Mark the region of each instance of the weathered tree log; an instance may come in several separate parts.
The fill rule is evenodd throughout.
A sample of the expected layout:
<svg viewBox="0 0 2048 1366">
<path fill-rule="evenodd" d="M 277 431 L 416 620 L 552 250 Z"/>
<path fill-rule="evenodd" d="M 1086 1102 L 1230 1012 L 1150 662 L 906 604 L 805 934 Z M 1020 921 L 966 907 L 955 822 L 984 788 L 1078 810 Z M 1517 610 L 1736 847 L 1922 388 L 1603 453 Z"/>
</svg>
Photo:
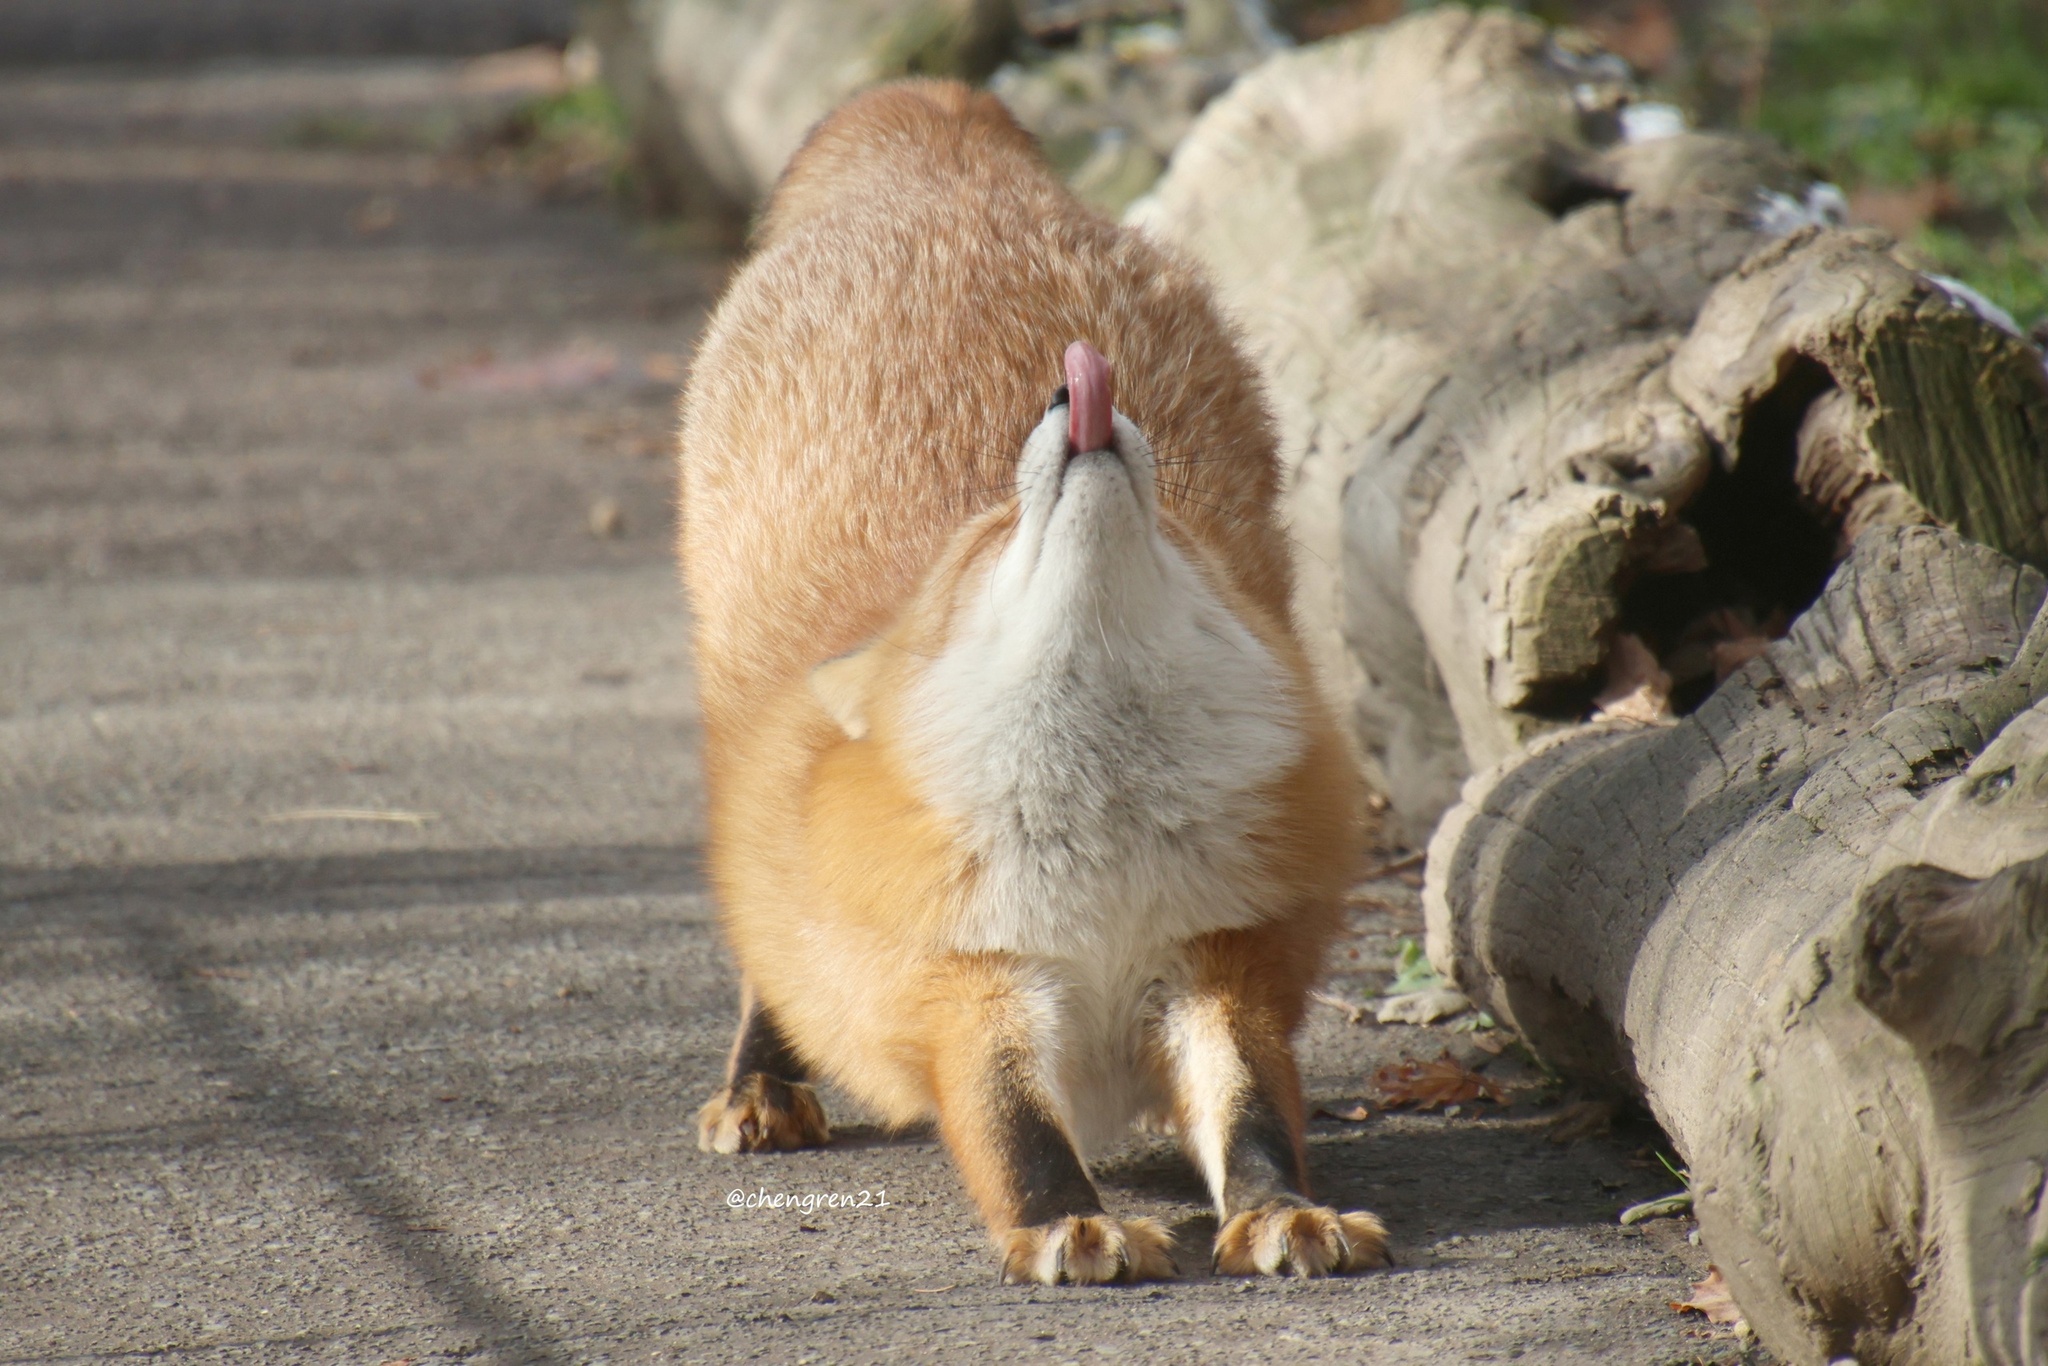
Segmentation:
<svg viewBox="0 0 2048 1366">
<path fill-rule="evenodd" d="M 1694 133 L 1625 137 L 1670 122 L 1633 117 L 1625 75 L 1610 58 L 1562 44 L 1528 19 L 1450 8 L 1275 57 L 1210 106 L 1131 219 L 1202 258 L 1265 361 L 1292 465 L 1290 515 L 1304 551 L 1298 606 L 1393 805 L 1397 833 L 1422 838 L 1466 775 L 1593 711 L 1623 636 L 1645 643 L 1688 706 L 1716 682 L 1716 647 L 1767 636 L 1813 599 L 1851 530 L 1882 522 L 1935 520 L 2034 563 L 2048 563 L 2048 388 L 2037 351 L 1892 255 L 1884 238 L 1824 227 L 1836 198 L 1761 140 Z"/>
<path fill-rule="evenodd" d="M 2048 701 L 2048 625 L 2030 635 L 2048 562 L 2048 380 L 2039 351 L 1956 287 L 1911 268 L 1884 238 L 1835 224 L 1837 196 L 1761 141 L 1688 133 L 1637 137 L 1624 73 L 1513 15 L 1446 10 L 1269 60 L 1208 109 L 1132 220 L 1203 259 L 1267 365 L 1292 462 L 1291 513 L 1304 553 L 1298 602 L 1408 835 L 1424 833 L 1476 770 L 1430 847 L 1431 956 L 1567 1076 L 1647 1099 L 1694 1170 L 1703 1237 L 1766 1343 L 1791 1362 L 2048 1361 Z"/>
<path fill-rule="evenodd" d="M 838 103 L 867 86 L 911 73 L 984 77 L 1007 55 L 1017 20 L 1013 0 L 605 0 L 588 0 L 582 26 L 600 50 L 606 80 L 620 100 L 632 129 L 637 165 L 663 208 L 695 217 L 743 219 L 757 207 L 808 130 Z"/>
<path fill-rule="evenodd" d="M 627 116 L 637 170 L 656 207 L 700 220 L 742 220 L 759 206 L 808 129 L 830 109 L 865 86 L 910 74 L 986 79 L 1084 198 L 1113 211 L 1150 186 L 1198 110 L 1237 75 L 1282 40 L 1256 0 L 586 0 L 582 27 L 601 52 L 604 76 Z M 1148 33 L 1129 38 L 1132 21 L 1151 21 Z M 1126 41 L 1110 42 L 1113 25 L 1124 28 Z"/>
<path fill-rule="evenodd" d="M 1881 527 L 1865 533 L 1818 603 L 1690 716 L 1671 724 L 1603 723 L 1557 737 L 1470 783 L 1432 841 L 1427 901 L 1433 952 L 1461 983 L 1567 1075 L 1646 1098 L 1689 1164 L 1703 1240 L 1763 1341 L 1788 1362 L 2048 1362 L 2048 797 L 2048 623 L 2040 574 L 1940 529 Z"/>
</svg>

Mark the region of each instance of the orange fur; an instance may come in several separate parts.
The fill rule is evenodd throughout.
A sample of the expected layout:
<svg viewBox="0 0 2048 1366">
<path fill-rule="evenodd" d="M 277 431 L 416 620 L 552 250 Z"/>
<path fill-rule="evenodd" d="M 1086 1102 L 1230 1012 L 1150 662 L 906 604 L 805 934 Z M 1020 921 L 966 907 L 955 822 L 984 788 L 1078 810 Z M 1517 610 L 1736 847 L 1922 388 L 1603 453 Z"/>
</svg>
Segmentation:
<svg viewBox="0 0 2048 1366">
<path fill-rule="evenodd" d="M 1022 1217 L 1013 1158 L 992 1135 L 1003 1105 L 1062 1105 L 1033 1048 L 1046 973 L 1026 956 L 962 952 L 952 941 L 969 900 L 990 874 L 921 785 L 902 700 L 952 637 L 974 589 L 1018 524 L 1011 475 L 1060 375 L 1062 347 L 1087 338 L 1115 364 L 1116 406 L 1152 443 L 1161 532 L 1281 667 L 1302 743 L 1286 773 L 1263 789 L 1241 896 L 1250 924 L 1186 944 L 1188 989 L 1214 998 L 1299 1139 L 1301 1101 L 1289 1041 L 1332 935 L 1365 832 L 1354 756 L 1321 702 L 1289 615 L 1289 551 L 1276 515 L 1274 437 L 1254 373 L 1187 264 L 1082 208 L 1046 170 L 1033 145 L 993 98 L 950 83 L 908 82 L 863 95 L 824 121 L 792 162 L 763 220 L 755 253 L 735 279 L 704 336 L 683 407 L 680 558 L 694 613 L 711 807 L 711 863 L 725 927 L 745 977 L 801 1058 L 898 1124 L 936 1117 L 991 1230 L 1004 1234 Z M 879 640 L 839 685 L 862 712 L 857 740 L 821 703 L 808 678 L 820 663 Z M 1084 1222 L 1056 1236 L 1099 1251 L 1124 1236 Z M 1176 1085 L 1155 1049 L 1151 1069 L 1162 1092 Z M 1158 1238 L 1132 1224 L 1129 1245 L 1154 1249 Z"/>
</svg>

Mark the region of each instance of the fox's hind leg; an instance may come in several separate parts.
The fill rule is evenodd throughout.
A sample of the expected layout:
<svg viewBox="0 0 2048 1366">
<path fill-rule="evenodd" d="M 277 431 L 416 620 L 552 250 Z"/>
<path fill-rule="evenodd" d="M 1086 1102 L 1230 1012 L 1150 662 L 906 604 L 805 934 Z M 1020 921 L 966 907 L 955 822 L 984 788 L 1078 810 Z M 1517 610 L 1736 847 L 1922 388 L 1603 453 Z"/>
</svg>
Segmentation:
<svg viewBox="0 0 2048 1366">
<path fill-rule="evenodd" d="M 831 1133 L 815 1091 L 806 1083 L 809 1073 L 749 984 L 743 980 L 740 1023 L 728 1061 L 725 1085 L 703 1106 L 698 1115 L 700 1150 L 728 1153 L 787 1150 L 825 1145 Z"/>
<path fill-rule="evenodd" d="M 1085 1284 L 1159 1279 L 1175 1274 L 1168 1232 L 1152 1219 L 1115 1220 L 1105 1214 L 1098 1194 L 1060 1119 L 1041 1064 L 1057 1028 L 1051 991 L 1013 960 L 1001 955 L 964 955 L 947 961 L 934 973 L 926 1023 L 941 1132 L 1002 1256 L 1001 1277 L 1005 1283 Z"/>
<path fill-rule="evenodd" d="M 1191 987 L 1166 1005 L 1162 1031 L 1183 1142 L 1207 1179 L 1222 1222 L 1214 1246 L 1215 1269 L 1223 1274 L 1289 1274 L 1306 1277 L 1386 1266 L 1386 1230 L 1376 1215 L 1363 1211 L 1343 1213 L 1315 1203 L 1308 1195 L 1300 1081 L 1290 1037 L 1297 1012 L 1285 1008 L 1294 986 L 1268 972 L 1249 931 L 1210 935 L 1195 946 Z"/>
</svg>

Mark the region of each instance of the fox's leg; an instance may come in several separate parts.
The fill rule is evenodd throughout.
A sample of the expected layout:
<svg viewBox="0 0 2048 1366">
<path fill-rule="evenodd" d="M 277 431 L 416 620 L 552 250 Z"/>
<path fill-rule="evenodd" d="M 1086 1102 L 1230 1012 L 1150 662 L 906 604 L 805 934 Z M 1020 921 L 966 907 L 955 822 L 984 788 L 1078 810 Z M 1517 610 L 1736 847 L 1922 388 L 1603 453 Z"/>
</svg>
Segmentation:
<svg viewBox="0 0 2048 1366">
<path fill-rule="evenodd" d="M 932 1045 L 932 1068 L 941 1132 L 1002 1255 L 1001 1278 L 1006 1283 L 1080 1284 L 1158 1279 L 1175 1274 L 1168 1233 L 1152 1219 L 1116 1220 L 1105 1215 L 1097 1192 L 1059 1119 L 1040 1062 L 1056 1029 L 1052 993 L 1013 960 L 999 955 L 971 955 L 948 960 L 935 975 L 924 1026 Z"/>
<path fill-rule="evenodd" d="M 1241 931 L 1207 937 L 1196 946 L 1190 989 L 1167 1003 L 1161 1033 L 1183 1140 L 1210 1187 L 1221 1223 L 1214 1247 L 1215 1269 L 1225 1274 L 1288 1273 L 1304 1277 L 1386 1266 L 1386 1229 L 1375 1215 L 1362 1211 L 1343 1214 L 1312 1202 L 1306 1177 L 1303 1102 L 1291 1038 L 1294 1012 L 1281 1009 L 1282 985 L 1260 981 L 1260 959 Z"/>
<path fill-rule="evenodd" d="M 726 1153 L 785 1150 L 824 1145 L 831 1134 L 814 1089 L 805 1083 L 809 1074 L 748 982 L 742 981 L 741 1020 L 727 1064 L 726 1083 L 699 1111 L 699 1145 L 702 1150 Z"/>
</svg>

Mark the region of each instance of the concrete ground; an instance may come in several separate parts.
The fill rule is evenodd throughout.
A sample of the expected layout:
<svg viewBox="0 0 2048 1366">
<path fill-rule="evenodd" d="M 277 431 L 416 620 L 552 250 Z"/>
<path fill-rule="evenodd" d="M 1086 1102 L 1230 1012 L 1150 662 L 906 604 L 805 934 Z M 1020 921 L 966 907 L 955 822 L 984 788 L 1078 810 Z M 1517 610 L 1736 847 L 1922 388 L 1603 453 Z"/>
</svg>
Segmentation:
<svg viewBox="0 0 2048 1366">
<path fill-rule="evenodd" d="M 1759 1360 L 1742 1342 L 1668 1308 L 1705 1269 L 1680 1220 L 1620 1229 L 1617 1210 L 1670 1189 L 1651 1127 L 1549 1143 L 1540 1090 L 1445 1117 L 1380 1113 L 1366 1078 L 1383 1063 L 1451 1052 L 1514 1084 L 1535 1074 L 1452 1030 L 1372 1026 L 1320 1006 L 1302 1044 L 1312 1105 L 1373 1115 L 1313 1122 L 1312 1167 L 1326 1198 L 1386 1216 L 1402 1263 L 1389 1273 L 1317 1283 L 1216 1280 L 1204 1272 L 1213 1222 L 1189 1167 L 1162 1144 L 1137 1142 L 1099 1170 L 1112 1209 L 1164 1215 L 1180 1235 L 1185 1280 L 1129 1289 L 1005 1289 L 944 1153 L 927 1134 L 883 1134 L 837 1096 L 829 1150 L 742 1160 L 697 1153 L 692 1116 L 719 1072 L 736 992 L 702 877 L 692 674 L 672 571 L 665 439 L 678 369 L 726 263 L 654 250 L 599 201 L 552 201 L 438 152 L 521 96 L 507 69 L 393 60 L 365 65 L 203 67 L 167 74 L 49 71 L 0 78 L 0 1331 L 0 1363 L 878 1361 L 903 1359 L 1635 1363 Z M 1385 983 L 1396 936 L 1419 933 L 1412 886 L 1393 877 L 1363 897 L 1331 991 L 1361 999 Z M 795 1209 L 730 1208 L 746 1191 L 798 1196 Z M 850 1194 L 854 1208 L 800 1207 L 825 1192 Z"/>
<path fill-rule="evenodd" d="M 565 40 L 573 32 L 577 0 L 8 0 L 0 6 L 0 66 L 69 62 L 194 60 L 231 55 L 371 55 L 383 53 L 475 54 L 527 43 Z"/>
</svg>

